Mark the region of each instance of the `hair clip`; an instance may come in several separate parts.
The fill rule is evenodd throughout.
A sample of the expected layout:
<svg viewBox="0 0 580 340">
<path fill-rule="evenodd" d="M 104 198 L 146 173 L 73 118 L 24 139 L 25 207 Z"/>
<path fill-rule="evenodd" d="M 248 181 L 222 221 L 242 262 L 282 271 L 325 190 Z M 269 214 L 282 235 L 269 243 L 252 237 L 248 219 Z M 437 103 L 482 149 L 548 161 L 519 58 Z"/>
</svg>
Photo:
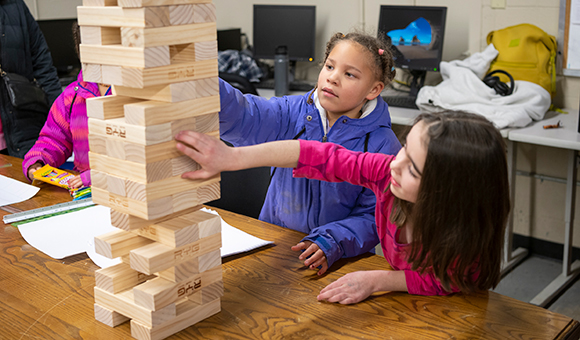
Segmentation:
<svg viewBox="0 0 580 340">
<path fill-rule="evenodd" d="M 383 49 L 379 49 L 378 51 L 379 55 L 383 55 L 384 51 Z"/>
<path fill-rule="evenodd" d="M 392 66 L 391 71 L 394 71 L 395 70 L 395 66 Z"/>
</svg>

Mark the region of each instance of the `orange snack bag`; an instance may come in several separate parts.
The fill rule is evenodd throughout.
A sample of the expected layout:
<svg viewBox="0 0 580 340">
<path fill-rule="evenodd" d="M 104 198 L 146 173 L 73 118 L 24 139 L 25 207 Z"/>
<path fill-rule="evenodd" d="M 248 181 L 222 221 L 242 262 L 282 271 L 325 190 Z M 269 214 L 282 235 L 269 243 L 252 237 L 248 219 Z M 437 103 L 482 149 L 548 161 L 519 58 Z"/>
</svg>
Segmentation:
<svg viewBox="0 0 580 340">
<path fill-rule="evenodd" d="M 64 188 L 69 190 L 68 181 L 74 177 L 75 175 L 60 169 L 51 166 L 47 164 L 33 173 L 33 177 L 38 180 Z"/>
</svg>

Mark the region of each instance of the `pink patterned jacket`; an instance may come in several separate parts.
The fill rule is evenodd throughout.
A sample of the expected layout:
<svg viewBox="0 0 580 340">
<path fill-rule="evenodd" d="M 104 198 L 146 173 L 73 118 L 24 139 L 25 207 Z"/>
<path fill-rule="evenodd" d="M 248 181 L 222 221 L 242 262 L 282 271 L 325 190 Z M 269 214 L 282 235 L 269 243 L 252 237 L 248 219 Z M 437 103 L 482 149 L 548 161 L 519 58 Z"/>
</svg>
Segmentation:
<svg viewBox="0 0 580 340">
<path fill-rule="evenodd" d="M 25 156 L 22 166 L 24 174 L 28 178 L 28 168 L 35 163 L 39 162 L 59 168 L 74 152 L 74 170 L 79 172 L 84 186 L 89 186 L 91 182 L 88 154 L 89 149 L 88 136 L 88 121 L 86 105 L 86 99 L 100 96 L 98 84 L 84 81 L 80 71 L 76 82 L 69 84 L 62 94 L 56 99 L 51 108 L 46 122 L 40 133 L 38 140 Z"/>
</svg>

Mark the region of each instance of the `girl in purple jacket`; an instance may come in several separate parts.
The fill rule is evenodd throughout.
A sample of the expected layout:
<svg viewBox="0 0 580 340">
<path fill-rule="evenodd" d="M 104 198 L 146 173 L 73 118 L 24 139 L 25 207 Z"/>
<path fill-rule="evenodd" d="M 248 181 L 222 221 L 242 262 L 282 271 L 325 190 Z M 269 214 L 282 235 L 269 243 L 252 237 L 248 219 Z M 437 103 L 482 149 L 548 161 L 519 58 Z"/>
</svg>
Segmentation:
<svg viewBox="0 0 580 340">
<path fill-rule="evenodd" d="M 353 32 L 345 35 L 338 33 L 333 35 L 327 44 L 323 65 L 315 89 L 303 95 L 264 98 L 248 94 L 244 95 L 220 79 L 220 137 L 237 147 L 277 140 L 299 139 L 304 140 L 314 140 L 339 144 L 350 150 L 394 154 L 400 149 L 400 143 L 391 128 L 391 121 L 387 105 L 380 95 L 383 89 L 395 76 L 393 57 L 386 42 L 364 33 Z M 271 171 L 271 182 L 258 219 L 307 234 L 304 239 L 291 249 L 299 253 L 298 258 L 307 267 L 322 275 L 339 259 L 356 256 L 372 250 L 378 243 L 374 216 L 375 196 L 370 190 L 347 183 L 330 183 L 302 178 L 292 178 L 291 169 L 280 168 Z"/>
</svg>

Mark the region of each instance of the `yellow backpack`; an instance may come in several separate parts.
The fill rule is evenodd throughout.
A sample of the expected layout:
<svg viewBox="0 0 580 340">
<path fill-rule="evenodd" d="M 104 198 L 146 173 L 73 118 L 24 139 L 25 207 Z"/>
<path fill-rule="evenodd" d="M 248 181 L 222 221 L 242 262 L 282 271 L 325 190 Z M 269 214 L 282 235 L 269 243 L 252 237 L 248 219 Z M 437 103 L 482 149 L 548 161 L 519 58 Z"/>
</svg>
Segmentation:
<svg viewBox="0 0 580 340">
<path fill-rule="evenodd" d="M 499 53 L 497 57 L 492 63 L 488 72 L 496 70 L 503 70 L 512 75 L 515 80 L 522 80 L 532 82 L 538 84 L 547 90 L 553 98 L 556 92 L 556 60 L 557 46 L 555 37 L 548 34 L 538 27 L 531 24 L 521 24 L 490 32 L 487 37 L 487 44 L 492 43 Z M 501 75 L 500 80 L 507 83 L 509 80 L 506 75 Z"/>
</svg>

